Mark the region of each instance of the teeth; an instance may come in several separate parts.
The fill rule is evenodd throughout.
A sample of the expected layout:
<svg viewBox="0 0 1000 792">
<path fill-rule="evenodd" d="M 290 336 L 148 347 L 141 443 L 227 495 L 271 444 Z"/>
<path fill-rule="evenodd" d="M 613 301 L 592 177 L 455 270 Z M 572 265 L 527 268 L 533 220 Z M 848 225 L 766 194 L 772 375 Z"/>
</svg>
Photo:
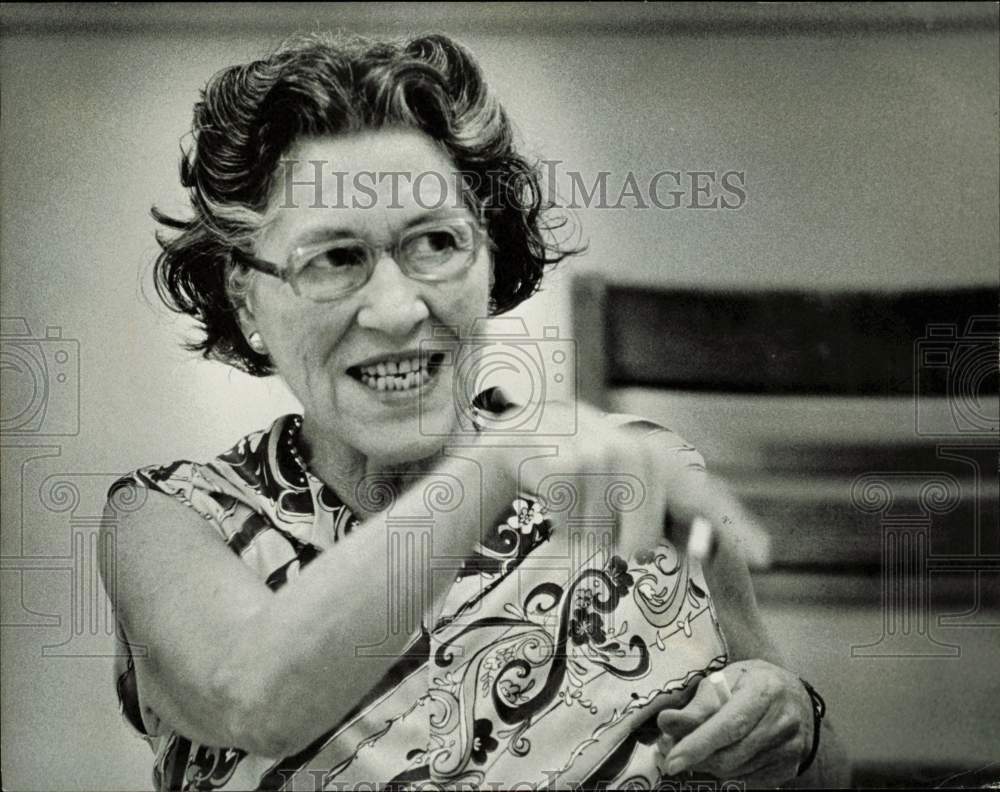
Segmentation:
<svg viewBox="0 0 1000 792">
<path fill-rule="evenodd" d="M 405 390 L 420 386 L 429 381 L 433 376 L 429 370 L 429 364 L 433 356 L 421 358 L 415 357 L 407 360 L 382 362 L 375 365 L 360 367 L 359 372 L 361 382 L 374 390 L 383 391 Z"/>
<path fill-rule="evenodd" d="M 416 357 L 408 360 L 383 362 L 374 365 L 361 367 L 360 372 L 362 376 L 381 377 L 396 375 L 403 375 L 413 372 L 426 371 L 428 364 L 428 358 L 422 358 Z"/>
<path fill-rule="evenodd" d="M 394 376 L 389 370 L 389 364 L 385 364 L 387 374 L 380 374 L 377 367 L 366 367 L 362 372 L 360 378 L 363 384 L 377 391 L 386 391 L 405 390 L 420 386 L 430 380 L 432 376 L 426 367 L 415 366 L 408 373 L 398 373 Z"/>
</svg>

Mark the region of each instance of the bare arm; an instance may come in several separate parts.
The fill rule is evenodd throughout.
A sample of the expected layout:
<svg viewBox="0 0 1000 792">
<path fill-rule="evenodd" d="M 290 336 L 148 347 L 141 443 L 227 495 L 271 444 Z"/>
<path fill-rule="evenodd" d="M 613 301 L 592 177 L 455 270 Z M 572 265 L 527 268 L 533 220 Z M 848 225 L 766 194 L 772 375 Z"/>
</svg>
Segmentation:
<svg viewBox="0 0 1000 792">
<path fill-rule="evenodd" d="M 116 612 L 131 642 L 148 647 L 148 657 L 135 659 L 141 703 L 171 727 L 194 741 L 239 748 L 275 758 L 297 752 L 338 723 L 399 657 L 410 636 L 405 629 L 394 634 L 386 628 L 389 603 L 387 581 L 389 536 L 395 529 L 382 513 L 368 520 L 330 552 L 321 555 L 275 593 L 235 556 L 197 513 L 167 496 L 151 491 L 143 508 L 117 519 Z M 479 504 L 470 500 L 449 514 L 450 521 L 434 525 L 434 544 L 467 549 L 479 537 Z M 420 486 L 398 498 L 394 514 L 422 507 Z M 402 580 L 403 596 L 415 596 L 419 586 L 429 586 L 429 580 Z M 359 656 L 354 649 L 360 645 L 379 645 L 376 655 Z M 499 486 L 497 504 L 506 495 Z"/>
<path fill-rule="evenodd" d="M 735 549 L 732 537 L 726 534 L 720 537 L 719 549 L 714 561 L 705 567 L 706 579 L 718 607 L 718 617 L 729 646 L 732 661 L 760 659 L 791 671 L 782 652 L 764 625 L 754 594 L 750 574 L 745 563 Z M 845 751 L 831 724 L 828 714 L 823 721 L 818 753 L 810 768 L 802 775 L 791 780 L 784 785 L 791 788 L 830 787 L 844 787 L 850 783 L 849 762 Z M 833 709 L 837 706 L 835 700 L 828 696 Z"/>
</svg>

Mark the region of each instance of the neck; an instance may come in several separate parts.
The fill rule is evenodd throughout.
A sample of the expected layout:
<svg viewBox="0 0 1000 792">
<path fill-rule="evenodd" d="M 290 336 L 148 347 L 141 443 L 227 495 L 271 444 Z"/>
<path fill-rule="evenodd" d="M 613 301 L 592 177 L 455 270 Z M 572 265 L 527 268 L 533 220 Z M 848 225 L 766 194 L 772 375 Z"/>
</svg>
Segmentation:
<svg viewBox="0 0 1000 792">
<path fill-rule="evenodd" d="M 404 462 L 373 459 L 320 429 L 305 416 L 299 438 L 298 447 L 312 474 L 329 486 L 358 519 L 362 521 L 383 510 L 408 487 L 434 467 L 443 458 L 440 451 L 428 457 Z"/>
</svg>

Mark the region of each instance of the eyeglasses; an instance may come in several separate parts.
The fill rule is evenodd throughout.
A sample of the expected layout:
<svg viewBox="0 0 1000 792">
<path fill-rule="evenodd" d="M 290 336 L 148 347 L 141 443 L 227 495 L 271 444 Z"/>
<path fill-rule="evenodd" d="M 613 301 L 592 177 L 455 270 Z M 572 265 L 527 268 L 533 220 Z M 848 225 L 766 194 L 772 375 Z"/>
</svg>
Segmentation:
<svg viewBox="0 0 1000 792">
<path fill-rule="evenodd" d="M 369 281 L 382 254 L 388 252 L 407 276 L 418 281 L 436 283 L 455 279 L 469 269 L 488 236 L 481 226 L 472 219 L 462 217 L 429 221 L 407 229 L 389 246 L 375 246 L 361 238 L 336 238 L 295 248 L 284 267 L 259 258 L 237 249 L 240 261 L 247 267 L 278 278 L 290 284 L 297 295 L 318 302 L 332 301 L 345 296 L 361 288 Z"/>
</svg>

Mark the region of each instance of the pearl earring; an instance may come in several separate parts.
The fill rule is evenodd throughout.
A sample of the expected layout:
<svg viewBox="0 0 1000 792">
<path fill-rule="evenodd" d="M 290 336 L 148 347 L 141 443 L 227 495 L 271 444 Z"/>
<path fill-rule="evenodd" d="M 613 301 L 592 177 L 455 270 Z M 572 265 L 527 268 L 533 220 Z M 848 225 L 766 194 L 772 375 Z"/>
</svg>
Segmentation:
<svg viewBox="0 0 1000 792">
<path fill-rule="evenodd" d="M 266 346 L 259 332 L 255 331 L 248 336 L 248 343 L 253 351 L 259 354 L 264 354 L 266 351 Z"/>
</svg>

